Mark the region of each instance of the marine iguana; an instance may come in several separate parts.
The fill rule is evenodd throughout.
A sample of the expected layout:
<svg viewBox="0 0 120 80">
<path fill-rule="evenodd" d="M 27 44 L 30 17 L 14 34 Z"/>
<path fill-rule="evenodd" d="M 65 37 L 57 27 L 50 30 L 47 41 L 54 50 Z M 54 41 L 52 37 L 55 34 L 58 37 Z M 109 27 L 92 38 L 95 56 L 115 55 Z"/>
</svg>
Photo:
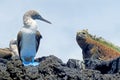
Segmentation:
<svg viewBox="0 0 120 80">
<path fill-rule="evenodd" d="M 112 60 L 118 57 L 120 57 L 120 50 L 119 52 L 120 48 L 118 47 L 113 45 L 112 43 L 108 42 L 102 38 L 101 37 L 97 38 L 97 37 L 92 35 L 88 33 L 88 30 L 82 30 L 78 32 L 77 31 L 76 40 L 78 44 L 81 48 L 82 50 L 83 58 L 84 60 L 88 58 L 95 59 L 103 60 L 107 61 Z"/>
</svg>

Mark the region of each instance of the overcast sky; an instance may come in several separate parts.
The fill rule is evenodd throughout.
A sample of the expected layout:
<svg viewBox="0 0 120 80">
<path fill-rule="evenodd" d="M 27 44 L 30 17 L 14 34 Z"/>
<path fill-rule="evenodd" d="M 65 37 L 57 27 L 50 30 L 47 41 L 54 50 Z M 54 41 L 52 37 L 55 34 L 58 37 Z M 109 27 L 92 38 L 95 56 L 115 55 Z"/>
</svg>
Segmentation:
<svg viewBox="0 0 120 80">
<path fill-rule="evenodd" d="M 18 31 L 22 28 L 23 24 L 22 18 L 24 13 L 29 10 L 34 9 L 32 10 L 37 10 L 44 18 L 52 22 L 52 24 L 48 24 L 41 21 L 37 21 L 38 25 L 38 29 L 41 33 L 43 37 L 40 44 L 39 50 L 36 56 L 37 57 L 47 56 L 50 55 L 54 55 L 60 58 L 65 62 L 70 58 L 72 58 L 82 60 L 82 54 L 81 50 L 76 42 L 76 32 L 83 29 L 88 29 L 90 33 L 94 35 L 101 36 L 106 39 L 114 43 L 120 47 L 120 0 L 1 0 L 0 3 L 0 47 L 3 48 L 8 47 L 9 43 L 10 40 L 16 38 Z"/>
</svg>

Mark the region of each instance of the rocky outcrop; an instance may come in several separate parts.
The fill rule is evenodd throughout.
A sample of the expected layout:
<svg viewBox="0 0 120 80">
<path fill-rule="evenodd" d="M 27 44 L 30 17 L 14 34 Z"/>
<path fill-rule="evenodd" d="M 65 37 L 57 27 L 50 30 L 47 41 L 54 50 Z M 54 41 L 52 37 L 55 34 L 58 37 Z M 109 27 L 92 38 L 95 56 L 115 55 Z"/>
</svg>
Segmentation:
<svg viewBox="0 0 120 80">
<path fill-rule="evenodd" d="M 84 62 L 86 68 L 89 69 L 95 70 L 99 70 L 102 74 L 111 74 L 116 73 L 120 71 L 120 56 L 119 58 L 109 61 L 104 61 L 98 60 L 88 59 L 84 60 L 85 64 Z"/>
<path fill-rule="evenodd" d="M 63 63 L 62 60 L 56 57 L 51 55 L 51 56 L 39 58 L 35 60 L 41 63 L 37 66 L 26 66 L 28 67 L 23 66 L 20 60 L 16 58 L 14 58 L 10 60 L 5 59 L 1 58 L 0 59 L 0 80 L 120 80 L 120 74 L 119 70 L 120 70 L 118 67 L 116 67 L 117 69 L 117 70 L 113 70 L 114 69 L 115 69 L 115 66 L 119 66 L 120 66 L 120 58 L 114 60 L 109 62 L 102 62 L 91 60 L 87 60 L 85 61 L 86 67 L 87 69 L 84 68 L 84 63 L 78 60 L 73 59 L 69 59 L 67 63 Z M 107 67 L 105 66 L 110 66 L 111 68 L 111 70 Z M 107 71 L 103 72 L 101 72 L 105 70 Z M 113 71 L 111 73 L 112 69 Z M 112 74 L 107 74 L 110 73 Z"/>
</svg>

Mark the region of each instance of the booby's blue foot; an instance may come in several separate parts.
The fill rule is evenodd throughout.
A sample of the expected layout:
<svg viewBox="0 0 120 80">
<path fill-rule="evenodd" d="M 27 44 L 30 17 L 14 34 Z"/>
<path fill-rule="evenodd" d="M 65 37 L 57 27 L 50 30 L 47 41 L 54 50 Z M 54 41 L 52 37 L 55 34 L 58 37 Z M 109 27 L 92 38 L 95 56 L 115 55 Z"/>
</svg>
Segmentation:
<svg viewBox="0 0 120 80">
<path fill-rule="evenodd" d="M 31 65 L 36 66 L 40 64 L 41 63 L 36 62 L 32 62 Z"/>
<path fill-rule="evenodd" d="M 36 66 L 40 64 L 41 63 L 35 62 L 23 62 L 23 65 L 26 66 L 31 66 L 29 65 Z"/>
<path fill-rule="evenodd" d="M 23 62 L 24 67 L 25 66 L 29 66 L 30 64 L 30 62 Z"/>
</svg>

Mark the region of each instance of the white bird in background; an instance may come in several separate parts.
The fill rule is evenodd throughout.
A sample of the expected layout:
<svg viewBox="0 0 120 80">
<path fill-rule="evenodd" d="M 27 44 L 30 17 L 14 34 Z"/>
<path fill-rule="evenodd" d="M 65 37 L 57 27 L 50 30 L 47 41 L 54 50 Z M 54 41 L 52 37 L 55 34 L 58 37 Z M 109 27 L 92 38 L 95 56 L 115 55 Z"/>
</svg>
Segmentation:
<svg viewBox="0 0 120 80">
<path fill-rule="evenodd" d="M 17 36 L 17 42 L 18 50 L 20 58 L 21 59 L 24 66 L 32 65 L 35 66 L 39 64 L 38 62 L 34 62 L 34 58 L 38 50 L 39 44 L 40 44 L 40 40 L 42 37 L 40 33 L 37 29 L 37 24 L 35 20 L 40 20 L 48 23 L 50 24 L 52 23 L 48 21 L 43 18 L 38 12 L 34 10 L 29 10 L 31 11 L 26 12 L 23 17 L 24 26 L 23 27 L 19 32 Z"/>
<path fill-rule="evenodd" d="M 17 46 L 17 40 L 16 39 L 12 39 L 9 44 L 9 48 L 12 52 L 12 57 L 18 57 L 19 56 Z"/>
</svg>

